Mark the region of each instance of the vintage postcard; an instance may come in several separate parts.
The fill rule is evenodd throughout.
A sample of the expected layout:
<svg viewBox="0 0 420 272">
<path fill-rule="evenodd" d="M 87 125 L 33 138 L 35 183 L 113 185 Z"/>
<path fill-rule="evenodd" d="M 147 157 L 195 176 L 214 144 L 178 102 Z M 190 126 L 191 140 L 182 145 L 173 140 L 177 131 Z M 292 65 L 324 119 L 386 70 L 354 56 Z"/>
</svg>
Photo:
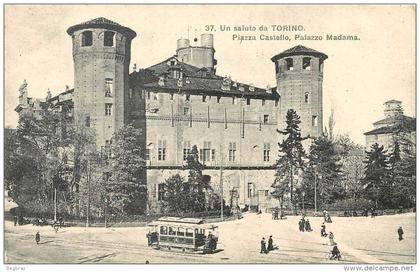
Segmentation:
<svg viewBox="0 0 420 272">
<path fill-rule="evenodd" d="M 4 267 L 8 270 L 24 270 L 28 264 L 314 264 L 324 272 L 339 265 L 347 269 L 412 271 L 416 261 L 416 4 L 395 5 L 191 4 L 128 4 L 114 5 L 4 4 Z"/>
</svg>

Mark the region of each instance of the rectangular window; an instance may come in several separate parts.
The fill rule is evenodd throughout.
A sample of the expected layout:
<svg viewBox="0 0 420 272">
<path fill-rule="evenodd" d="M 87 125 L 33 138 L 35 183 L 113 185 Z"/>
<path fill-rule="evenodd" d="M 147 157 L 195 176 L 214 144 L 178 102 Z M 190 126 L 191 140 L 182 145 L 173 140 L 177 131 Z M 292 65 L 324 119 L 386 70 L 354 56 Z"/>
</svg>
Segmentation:
<svg viewBox="0 0 420 272">
<path fill-rule="evenodd" d="M 113 79 L 111 78 L 106 78 L 105 81 L 105 97 L 111 97 L 113 92 Z"/>
<path fill-rule="evenodd" d="M 158 143 L 158 159 L 159 161 L 163 161 L 166 160 L 166 140 L 159 140 Z"/>
<path fill-rule="evenodd" d="M 188 159 L 187 158 L 189 154 L 191 149 L 190 145 L 190 141 L 185 141 L 183 144 L 183 159 L 184 161 Z"/>
<path fill-rule="evenodd" d="M 305 70 L 311 70 L 311 58 L 309 57 L 304 57 L 303 60 L 302 65 L 302 69 Z"/>
<path fill-rule="evenodd" d="M 275 107 L 278 107 L 279 100 L 277 98 L 275 101 Z"/>
<path fill-rule="evenodd" d="M 174 96 L 174 94 L 172 92 L 170 95 L 170 100 L 173 100 Z"/>
<path fill-rule="evenodd" d="M 217 96 L 217 103 L 220 103 L 221 97 L 219 96 Z"/>
<path fill-rule="evenodd" d="M 253 184 L 252 183 L 248 183 L 247 186 L 247 194 L 248 198 L 251 198 L 252 197 L 254 193 L 253 190 L 254 192 L 253 188 Z"/>
<path fill-rule="evenodd" d="M 232 97 L 232 104 L 235 104 L 235 97 Z"/>
<path fill-rule="evenodd" d="M 90 127 L 90 116 L 86 116 L 85 119 L 85 125 L 86 127 Z"/>
<path fill-rule="evenodd" d="M 211 149 L 211 142 L 204 141 L 204 148 L 202 149 L 200 149 L 200 160 L 203 162 L 210 161 L 211 159 L 212 150 Z"/>
<path fill-rule="evenodd" d="M 246 99 L 246 104 L 249 105 L 251 104 L 251 99 L 249 98 Z"/>
<path fill-rule="evenodd" d="M 173 78 L 178 79 L 180 76 L 180 71 L 175 69 L 174 71 L 173 69 Z"/>
<path fill-rule="evenodd" d="M 268 192 L 270 191 L 266 190 L 264 192 L 265 197 L 266 196 L 268 196 Z"/>
<path fill-rule="evenodd" d="M 202 97 L 202 102 L 206 102 L 207 97 L 204 95 Z"/>
<path fill-rule="evenodd" d="M 104 34 L 104 46 L 114 46 L 114 39 L 115 33 L 110 31 L 105 31 Z"/>
<path fill-rule="evenodd" d="M 93 42 L 93 38 L 92 31 L 86 31 L 82 33 L 82 47 L 87 46 L 92 46 Z"/>
<path fill-rule="evenodd" d="M 304 98 L 305 103 L 309 103 L 309 93 L 305 93 Z"/>
<path fill-rule="evenodd" d="M 185 101 L 190 101 L 190 94 L 186 94 L 185 97 Z"/>
<path fill-rule="evenodd" d="M 262 106 L 266 105 L 265 104 L 265 99 L 262 99 Z"/>
<path fill-rule="evenodd" d="M 264 124 L 268 124 L 269 120 L 269 115 L 264 115 L 263 118 L 263 122 Z"/>
<path fill-rule="evenodd" d="M 291 70 L 290 71 L 294 70 L 293 63 L 293 59 L 291 58 L 287 58 L 286 60 L 287 70 Z"/>
<path fill-rule="evenodd" d="M 184 107 L 183 112 L 184 115 L 188 115 L 189 113 L 189 107 Z"/>
<path fill-rule="evenodd" d="M 236 143 L 234 142 L 230 142 L 229 145 L 229 154 L 228 158 L 230 162 L 234 162 L 236 159 Z"/>
<path fill-rule="evenodd" d="M 150 93 L 151 92 L 147 91 L 147 99 L 150 100 Z"/>
<path fill-rule="evenodd" d="M 145 160 L 150 160 L 150 149 L 146 149 L 145 156 Z"/>
<path fill-rule="evenodd" d="M 316 127 L 317 125 L 318 127 L 318 116 L 312 116 L 312 126 Z"/>
<path fill-rule="evenodd" d="M 266 162 L 270 161 L 270 143 L 264 143 L 263 156 L 263 161 Z"/>
<path fill-rule="evenodd" d="M 112 173 L 110 172 L 104 172 L 103 175 L 103 180 L 106 182 L 108 182 L 110 179 L 112 175 Z"/>
<path fill-rule="evenodd" d="M 112 103 L 106 103 L 105 106 L 105 115 L 107 116 L 111 116 L 112 114 Z"/>
<path fill-rule="evenodd" d="M 160 201 L 164 200 L 165 194 L 165 183 L 161 183 L 159 184 L 158 185 L 158 201 Z"/>
</svg>

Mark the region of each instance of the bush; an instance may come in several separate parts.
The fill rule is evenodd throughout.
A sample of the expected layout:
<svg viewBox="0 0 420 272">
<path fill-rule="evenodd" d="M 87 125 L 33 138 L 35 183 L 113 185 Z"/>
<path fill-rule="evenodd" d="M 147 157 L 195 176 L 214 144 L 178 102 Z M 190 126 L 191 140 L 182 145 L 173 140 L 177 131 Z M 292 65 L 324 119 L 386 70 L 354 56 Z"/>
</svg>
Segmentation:
<svg viewBox="0 0 420 272">
<path fill-rule="evenodd" d="M 327 204 L 321 205 L 321 209 L 332 210 L 338 211 L 353 210 L 359 210 L 370 209 L 374 204 L 373 202 L 364 198 L 359 198 L 355 200 L 356 199 L 349 199 L 339 200 L 331 204 Z"/>
</svg>

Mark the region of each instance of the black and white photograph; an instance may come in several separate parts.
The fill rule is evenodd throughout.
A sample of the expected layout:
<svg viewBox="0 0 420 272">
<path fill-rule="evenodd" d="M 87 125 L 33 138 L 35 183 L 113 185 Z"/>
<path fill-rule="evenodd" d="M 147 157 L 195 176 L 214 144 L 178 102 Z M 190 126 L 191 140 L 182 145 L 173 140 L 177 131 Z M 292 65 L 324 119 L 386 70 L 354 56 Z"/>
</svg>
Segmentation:
<svg viewBox="0 0 420 272">
<path fill-rule="evenodd" d="M 31 271 L 31 265 L 51 271 L 70 265 L 72 270 L 83 268 L 94 272 L 99 264 L 137 265 L 133 267 L 113 266 L 108 271 L 131 269 L 138 271 L 159 264 L 236 264 L 276 264 L 272 269 L 300 267 L 301 271 L 413 271 L 416 267 L 416 4 L 209 4 L 104 4 L 30 4 L 3 4 L 4 57 L 3 84 L 3 267 L 9 271 Z"/>
</svg>

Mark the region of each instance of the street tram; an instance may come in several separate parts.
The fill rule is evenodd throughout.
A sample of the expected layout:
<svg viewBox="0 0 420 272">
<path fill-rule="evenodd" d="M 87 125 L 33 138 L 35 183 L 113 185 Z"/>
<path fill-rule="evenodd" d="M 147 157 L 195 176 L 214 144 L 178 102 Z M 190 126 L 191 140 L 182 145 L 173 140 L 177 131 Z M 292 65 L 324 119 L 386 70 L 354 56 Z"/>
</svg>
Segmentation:
<svg viewBox="0 0 420 272">
<path fill-rule="evenodd" d="M 211 253 L 215 252 L 217 246 L 218 238 L 217 226 L 209 224 L 205 224 L 203 219 L 191 218 L 167 217 L 163 217 L 147 225 L 151 228 L 147 234 L 148 242 L 148 246 L 157 249 L 165 249 L 169 250 L 176 249 L 181 250 L 184 252 L 188 251 L 190 252 Z"/>
</svg>

